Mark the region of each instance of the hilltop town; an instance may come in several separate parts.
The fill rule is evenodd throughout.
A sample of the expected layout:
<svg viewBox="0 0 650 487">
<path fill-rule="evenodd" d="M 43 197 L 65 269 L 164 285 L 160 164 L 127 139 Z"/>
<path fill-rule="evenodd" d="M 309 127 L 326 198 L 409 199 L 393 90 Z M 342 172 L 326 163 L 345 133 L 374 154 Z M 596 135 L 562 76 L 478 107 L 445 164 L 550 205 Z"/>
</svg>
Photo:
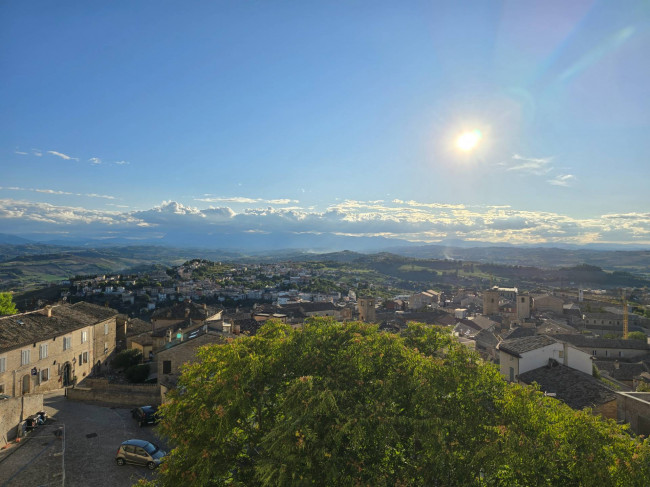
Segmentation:
<svg viewBox="0 0 650 487">
<path fill-rule="evenodd" d="M 275 320 L 299 329 L 313 317 L 343 322 L 358 321 L 376 324 L 380 331 L 399 334 L 412 322 L 439 327 L 498 369 L 504 381 L 528 385 L 536 384 L 546 394 L 577 410 L 590 408 L 594 414 L 628 424 L 635 434 L 650 434 L 650 391 L 650 311 L 650 293 L 646 287 L 594 289 L 566 286 L 529 289 L 493 284 L 491 275 L 478 277 L 472 263 L 447 263 L 449 278 L 479 284 L 474 287 L 445 283 L 417 288 L 421 282 L 369 272 L 361 273 L 353 265 L 316 262 L 232 263 L 194 259 L 177 266 L 127 274 L 76 276 L 36 293 L 16 295 L 20 313 L 0 318 L 0 394 L 7 398 L 0 406 L 8 410 L 0 424 L 0 436 L 7 447 L 23 433 L 20 423 L 43 408 L 43 398 L 57 390 L 65 390 L 67 399 L 86 404 L 112 404 L 120 408 L 165 403 L 176 386 L 184 364 L 194 362 L 201 346 L 255 335 L 266 321 Z"/>
</svg>

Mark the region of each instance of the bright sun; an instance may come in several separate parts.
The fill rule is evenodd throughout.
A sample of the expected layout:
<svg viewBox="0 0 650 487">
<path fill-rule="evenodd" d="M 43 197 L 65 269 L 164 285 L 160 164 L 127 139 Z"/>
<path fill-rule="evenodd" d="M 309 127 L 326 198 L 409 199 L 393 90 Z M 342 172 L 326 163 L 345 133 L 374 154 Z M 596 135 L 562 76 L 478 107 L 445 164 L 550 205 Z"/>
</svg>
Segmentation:
<svg viewBox="0 0 650 487">
<path fill-rule="evenodd" d="M 482 133 L 478 130 L 474 130 L 461 134 L 456 140 L 456 145 L 460 150 L 465 151 L 470 151 L 474 149 L 478 145 L 482 138 Z"/>
</svg>

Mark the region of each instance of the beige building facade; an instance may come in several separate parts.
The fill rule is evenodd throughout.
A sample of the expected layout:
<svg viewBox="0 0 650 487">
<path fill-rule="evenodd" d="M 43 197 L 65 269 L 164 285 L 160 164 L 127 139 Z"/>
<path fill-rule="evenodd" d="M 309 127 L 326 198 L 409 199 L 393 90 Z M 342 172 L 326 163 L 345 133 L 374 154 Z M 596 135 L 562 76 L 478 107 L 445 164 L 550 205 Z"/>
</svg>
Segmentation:
<svg viewBox="0 0 650 487">
<path fill-rule="evenodd" d="M 115 311 L 97 306 L 90 310 L 88 303 L 78 303 L 83 305 L 60 305 L 37 312 L 26 313 L 0 318 L 0 392 L 14 397 L 34 393 L 41 393 L 69 386 L 89 375 L 95 366 L 101 366 L 115 348 Z"/>
</svg>

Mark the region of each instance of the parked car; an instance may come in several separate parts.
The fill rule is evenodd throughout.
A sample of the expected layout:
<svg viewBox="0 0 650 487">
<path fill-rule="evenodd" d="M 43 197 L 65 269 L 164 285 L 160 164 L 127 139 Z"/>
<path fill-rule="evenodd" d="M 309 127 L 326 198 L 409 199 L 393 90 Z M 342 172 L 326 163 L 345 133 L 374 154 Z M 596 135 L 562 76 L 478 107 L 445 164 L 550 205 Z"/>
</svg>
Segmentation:
<svg viewBox="0 0 650 487">
<path fill-rule="evenodd" d="M 0 394 L 0 400 L 10 399 L 8 398 L 12 397 L 6 394 Z"/>
<path fill-rule="evenodd" d="M 121 466 L 127 463 L 147 466 L 151 471 L 159 466 L 167 453 L 162 450 L 156 445 L 145 440 L 131 439 L 123 442 L 118 449 L 115 460 L 117 464 Z"/>
<path fill-rule="evenodd" d="M 157 408 L 152 406 L 144 406 L 130 410 L 134 419 L 136 419 L 140 427 L 141 427 L 147 424 L 156 424 L 158 421 L 157 412 Z"/>
</svg>

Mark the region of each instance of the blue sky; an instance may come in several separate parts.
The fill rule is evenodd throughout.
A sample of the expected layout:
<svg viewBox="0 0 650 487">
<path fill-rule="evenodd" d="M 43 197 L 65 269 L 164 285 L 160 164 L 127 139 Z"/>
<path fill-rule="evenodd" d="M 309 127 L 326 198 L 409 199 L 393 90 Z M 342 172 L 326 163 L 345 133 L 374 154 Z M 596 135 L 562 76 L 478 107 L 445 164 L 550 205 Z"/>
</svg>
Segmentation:
<svg viewBox="0 0 650 487">
<path fill-rule="evenodd" d="M 0 159 L 4 171 L 0 184 L 0 232 L 26 235 L 47 233 L 65 236 L 163 236 L 167 231 L 329 232 L 433 242 L 447 238 L 518 243 L 564 242 L 568 243 L 623 242 L 650 245 L 650 60 L 650 3 L 646 1 L 570 1 L 439 2 L 162 2 L 2 2 L 0 6 Z M 461 151 L 455 143 L 461 133 L 478 130 L 483 138 L 473 150 Z"/>
</svg>

